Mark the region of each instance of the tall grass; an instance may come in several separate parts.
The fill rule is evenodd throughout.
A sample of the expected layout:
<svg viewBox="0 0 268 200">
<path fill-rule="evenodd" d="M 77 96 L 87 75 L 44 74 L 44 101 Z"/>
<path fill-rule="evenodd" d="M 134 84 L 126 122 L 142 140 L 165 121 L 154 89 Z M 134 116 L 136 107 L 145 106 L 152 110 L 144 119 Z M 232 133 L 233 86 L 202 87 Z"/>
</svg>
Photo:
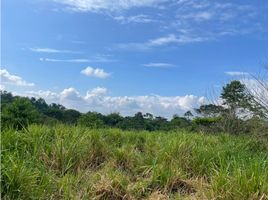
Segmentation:
<svg viewBox="0 0 268 200">
<path fill-rule="evenodd" d="M 224 134 L 212 135 L 206 135 L 183 132 L 150 132 L 124 131 L 116 129 L 103 129 L 95 130 L 79 127 L 62 125 L 50 126 L 31 125 L 28 129 L 19 131 L 9 130 L 3 131 L 1 137 L 1 194 L 3 199 L 116 199 L 226 199 L 238 199 L 261 200 L 268 199 L 268 150 L 266 144 L 246 136 L 233 136 Z"/>
</svg>

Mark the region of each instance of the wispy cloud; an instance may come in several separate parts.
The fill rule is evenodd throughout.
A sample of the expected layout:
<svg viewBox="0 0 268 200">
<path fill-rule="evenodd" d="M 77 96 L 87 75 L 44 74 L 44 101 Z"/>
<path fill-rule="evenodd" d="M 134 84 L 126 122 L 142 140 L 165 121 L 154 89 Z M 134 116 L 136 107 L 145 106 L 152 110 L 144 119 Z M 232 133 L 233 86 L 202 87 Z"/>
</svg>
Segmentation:
<svg viewBox="0 0 268 200">
<path fill-rule="evenodd" d="M 148 46 L 161 46 L 169 44 L 177 44 L 190 43 L 201 42 L 206 40 L 206 38 L 197 37 L 193 37 L 185 35 L 181 35 L 177 36 L 174 34 L 169 34 L 169 35 L 162 37 L 151 40 L 148 42 L 147 43 Z"/>
<path fill-rule="evenodd" d="M 169 35 L 162 37 L 161 37 L 154 39 L 151 40 L 146 43 L 149 46 L 159 46 L 166 45 L 172 43 L 178 43 L 179 41 L 179 39 L 173 34 L 169 34 Z"/>
<path fill-rule="evenodd" d="M 210 20 L 214 19 L 214 13 L 209 11 L 203 11 L 199 12 L 192 13 L 181 15 L 177 15 L 177 18 L 185 20 L 193 20 L 197 22 L 201 22 Z"/>
<path fill-rule="evenodd" d="M 144 64 L 145 67 L 160 68 L 168 68 L 176 66 L 174 64 L 166 63 L 147 63 L 149 64 Z"/>
<path fill-rule="evenodd" d="M 30 48 L 31 51 L 41 53 L 72 53 L 76 54 L 77 53 L 81 53 L 81 52 L 66 50 L 62 50 L 50 48 Z"/>
<path fill-rule="evenodd" d="M 233 71 L 229 71 L 224 73 L 227 75 L 232 76 L 247 76 L 251 74 L 247 72 Z"/>
<path fill-rule="evenodd" d="M 97 55 L 93 57 L 88 59 L 89 58 L 82 58 L 66 59 L 50 58 L 40 58 L 39 60 L 43 62 L 60 62 L 77 63 L 96 63 L 100 62 L 100 63 L 104 62 L 102 63 L 109 62 L 116 62 L 116 60 L 111 58 L 111 56 L 103 55 Z"/>
<path fill-rule="evenodd" d="M 137 15 L 129 16 L 124 16 L 122 15 L 114 17 L 115 20 L 118 21 L 123 24 L 134 23 L 146 23 L 157 22 L 157 20 L 153 19 L 147 15 L 141 14 Z"/>
<path fill-rule="evenodd" d="M 0 69 L 0 73 L 1 81 L 2 83 L 7 84 L 19 86 L 34 86 L 34 83 L 26 82 L 28 81 L 23 80 L 23 78 L 19 76 L 11 74 L 5 69 L 1 68 L 3 69 Z"/>
<path fill-rule="evenodd" d="M 208 38 L 202 37 L 196 37 L 188 35 L 182 34 L 181 34 L 177 36 L 174 34 L 170 34 L 165 36 L 149 40 L 147 42 L 141 43 L 131 43 L 119 44 L 118 43 L 117 48 L 121 49 L 132 50 L 146 50 L 162 46 L 173 45 L 185 44 L 189 43 L 193 43 L 202 42 L 208 40 Z"/>
<path fill-rule="evenodd" d="M 264 9 L 257 8 L 257 7 L 249 2 L 242 2 L 238 4 L 234 2 L 213 1 L 201 0 L 191 0 L 187 1 L 181 0 L 183 1 L 176 1 L 176 4 L 179 8 L 175 12 L 175 19 L 168 25 L 165 27 L 168 29 L 180 31 L 181 29 L 188 30 L 190 34 L 194 35 L 198 35 L 201 37 L 206 37 L 212 39 L 219 39 L 220 37 L 229 36 L 249 34 L 255 32 L 261 33 L 259 26 L 262 24 L 261 20 L 258 20 L 258 16 L 264 15 Z M 256 24 L 256 20 L 260 22 Z"/>
<path fill-rule="evenodd" d="M 71 42 L 75 44 L 86 44 L 86 42 L 85 41 L 77 40 L 72 40 Z"/>
<path fill-rule="evenodd" d="M 89 66 L 88 67 L 82 70 L 81 73 L 82 74 L 86 75 L 87 76 L 99 78 L 103 78 L 102 79 L 109 77 L 111 74 L 107 72 L 106 72 L 102 69 L 98 68 L 94 68 Z"/>
<path fill-rule="evenodd" d="M 93 60 L 80 58 L 81 59 L 61 59 L 45 58 L 41 58 L 38 60 L 42 61 L 51 62 L 64 62 L 79 63 L 86 63 L 93 62 Z"/>
<path fill-rule="evenodd" d="M 168 1 L 166 0 L 129 0 L 125 1 L 119 0 L 97 0 L 99 1 L 93 0 L 54 0 L 54 1 L 62 4 L 67 6 L 67 8 L 78 12 L 93 12 L 114 11 L 119 11 L 126 10 L 131 8 L 140 7 L 156 7 L 162 3 Z"/>
<path fill-rule="evenodd" d="M 159 23 L 158 31 L 168 30 L 170 32 L 179 32 L 182 30 L 189 30 L 188 34 L 183 36 L 186 38 L 196 38 L 200 41 L 200 38 L 215 39 L 222 37 L 255 33 L 267 32 L 267 30 L 262 30 L 263 22 L 260 17 L 261 16 L 267 17 L 267 9 L 265 6 L 259 7 L 249 1 L 237 3 L 233 1 L 226 2 L 218 0 L 213 1 L 203 0 L 173 0 L 171 1 L 165 0 L 99 0 L 53 0 L 56 2 L 71 10 L 78 12 L 86 12 L 109 13 L 108 15 L 122 24 L 136 23 L 165 22 L 163 23 Z M 151 9 L 157 9 L 156 12 L 143 11 L 142 13 L 132 12 L 132 16 L 127 12 L 131 9 L 143 8 L 141 7 L 147 7 Z M 134 43 L 128 43 L 132 47 L 136 47 L 140 49 L 144 49 L 140 44 Z M 121 14 L 115 17 L 119 12 Z M 123 44 L 122 46 L 127 46 Z"/>
</svg>

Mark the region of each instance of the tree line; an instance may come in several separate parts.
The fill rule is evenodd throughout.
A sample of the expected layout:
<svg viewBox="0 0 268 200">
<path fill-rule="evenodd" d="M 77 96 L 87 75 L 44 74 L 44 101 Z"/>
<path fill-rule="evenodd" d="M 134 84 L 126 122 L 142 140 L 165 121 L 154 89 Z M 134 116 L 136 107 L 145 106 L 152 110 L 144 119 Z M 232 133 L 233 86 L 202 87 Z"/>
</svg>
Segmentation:
<svg viewBox="0 0 268 200">
<path fill-rule="evenodd" d="M 27 125 L 34 123 L 43 124 L 50 124 L 63 123 L 75 125 L 84 126 L 91 128 L 107 128 L 105 127 L 119 128 L 125 130 L 137 130 L 158 131 L 156 130 L 166 131 L 180 129 L 186 129 L 189 131 L 199 131 L 212 133 L 219 132 L 226 132 L 236 134 L 258 132 L 267 132 L 268 128 L 267 123 L 267 109 L 266 104 L 258 100 L 247 88 L 244 84 L 236 80 L 224 85 L 220 96 L 222 101 L 220 105 L 213 103 L 200 106 L 192 111 L 187 111 L 183 116 L 175 115 L 169 120 L 160 116 L 154 116 L 150 113 L 144 113 L 138 112 L 133 116 L 128 116 L 124 117 L 117 113 L 112 113 L 105 115 L 95 112 L 82 113 L 73 109 L 67 109 L 62 105 L 54 103 L 48 105 L 45 100 L 41 98 L 14 96 L 9 92 L 5 91 L 1 91 L 1 128 L 13 128 L 18 129 L 27 128 Z"/>
</svg>

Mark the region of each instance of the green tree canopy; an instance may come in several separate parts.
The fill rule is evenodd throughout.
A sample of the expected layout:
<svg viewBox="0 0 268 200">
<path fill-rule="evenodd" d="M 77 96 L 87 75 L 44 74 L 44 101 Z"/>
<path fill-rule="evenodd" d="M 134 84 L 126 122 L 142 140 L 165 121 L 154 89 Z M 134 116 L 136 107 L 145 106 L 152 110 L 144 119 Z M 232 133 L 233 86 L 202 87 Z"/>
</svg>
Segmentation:
<svg viewBox="0 0 268 200">
<path fill-rule="evenodd" d="M 21 129 L 31 123 L 38 122 L 39 116 L 39 114 L 36 109 L 28 98 L 18 97 L 13 100 L 12 103 L 8 104 L 3 108 L 2 113 L 2 124 L 4 127 L 7 126 L 12 126 L 12 127 L 17 129 Z"/>
<path fill-rule="evenodd" d="M 230 109 L 234 110 L 238 108 L 249 108 L 252 97 L 247 92 L 245 84 L 243 84 L 239 81 L 237 80 L 233 80 L 235 81 L 232 81 L 225 86 L 224 85 L 223 90 L 221 94 L 221 98 L 224 100 L 223 104 L 228 106 Z"/>
<path fill-rule="evenodd" d="M 89 112 L 81 116 L 78 120 L 78 124 L 84 126 L 92 128 L 100 128 L 104 127 L 104 121 L 100 118 L 100 114 L 95 112 Z"/>
<path fill-rule="evenodd" d="M 205 117 L 216 117 L 222 114 L 224 112 L 225 108 L 219 105 L 209 104 L 206 105 L 202 105 L 197 109 L 195 109 L 196 113 L 201 115 Z"/>
</svg>

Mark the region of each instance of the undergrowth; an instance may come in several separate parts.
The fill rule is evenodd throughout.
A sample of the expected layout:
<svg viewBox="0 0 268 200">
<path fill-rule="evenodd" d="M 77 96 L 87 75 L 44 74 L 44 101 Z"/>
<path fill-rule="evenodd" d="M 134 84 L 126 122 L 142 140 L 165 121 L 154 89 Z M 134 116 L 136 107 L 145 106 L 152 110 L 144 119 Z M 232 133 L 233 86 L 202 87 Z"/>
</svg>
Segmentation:
<svg viewBox="0 0 268 200">
<path fill-rule="evenodd" d="M 248 136 L 233 136 L 225 134 L 207 135 L 184 132 L 149 132 L 123 131 L 116 129 L 103 129 L 95 130 L 79 127 L 62 125 L 50 126 L 31 125 L 27 130 L 16 131 L 12 130 L 6 130 L 1 133 L 1 195 L 3 199 L 98 199 L 102 200 L 154 199 L 234 199 L 263 200 L 268 199 L 268 150 L 265 143 L 254 139 Z"/>
</svg>

